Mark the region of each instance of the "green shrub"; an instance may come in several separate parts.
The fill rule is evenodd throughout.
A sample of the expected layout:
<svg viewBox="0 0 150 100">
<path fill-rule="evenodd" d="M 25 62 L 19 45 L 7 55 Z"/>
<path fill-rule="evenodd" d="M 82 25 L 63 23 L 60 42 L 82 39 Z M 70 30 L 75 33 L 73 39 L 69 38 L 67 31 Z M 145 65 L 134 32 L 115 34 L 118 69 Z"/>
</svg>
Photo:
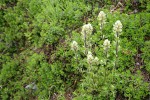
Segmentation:
<svg viewBox="0 0 150 100">
<path fill-rule="evenodd" d="M 120 14 L 118 11 L 111 13 L 107 9 L 102 9 L 102 7 L 107 8 L 107 4 L 111 5 L 112 1 L 103 1 L 75 0 L 77 1 L 69 0 L 8 0 L 2 0 L 0 6 L 0 47 L 0 100 L 11 99 L 17 100 L 28 99 L 43 99 L 45 100 L 55 98 L 62 100 L 66 99 L 68 95 L 76 100 L 85 99 L 112 99 L 116 99 L 119 93 L 126 99 L 144 100 L 146 96 L 148 96 L 150 92 L 148 88 L 149 84 L 145 79 L 146 78 L 143 74 L 143 69 L 149 75 L 150 72 L 149 65 L 149 28 L 150 24 L 149 13 L 149 3 L 142 0 L 140 2 L 139 10 L 141 7 L 142 9 L 140 13 L 128 15 L 124 13 Z M 93 27 L 92 35 L 88 36 L 86 43 L 83 41 L 82 32 L 83 31 L 81 27 L 89 22 Z M 122 34 L 116 38 L 113 31 L 113 24 L 118 20 L 120 20 L 123 26 Z M 100 30 L 99 20 L 98 22 L 97 17 L 100 10 L 104 10 L 106 14 L 106 23 L 102 25 Z M 76 41 L 78 45 L 77 50 L 72 51 L 72 41 Z M 91 51 L 94 60 L 87 60 L 87 57 L 88 51 Z M 136 55 L 140 55 L 141 56 L 137 59 L 141 61 L 140 66 L 136 66 Z M 126 12 L 133 8 L 130 2 L 127 3 Z M 104 48 L 104 41 L 108 39 L 107 43 L 112 46 Z M 92 59 L 89 52 L 88 59 Z M 115 46 L 118 41 L 119 45 Z M 106 48 L 109 48 L 107 52 Z M 116 50 L 117 48 L 121 50 Z M 93 61 L 93 64 L 90 62 Z"/>
</svg>

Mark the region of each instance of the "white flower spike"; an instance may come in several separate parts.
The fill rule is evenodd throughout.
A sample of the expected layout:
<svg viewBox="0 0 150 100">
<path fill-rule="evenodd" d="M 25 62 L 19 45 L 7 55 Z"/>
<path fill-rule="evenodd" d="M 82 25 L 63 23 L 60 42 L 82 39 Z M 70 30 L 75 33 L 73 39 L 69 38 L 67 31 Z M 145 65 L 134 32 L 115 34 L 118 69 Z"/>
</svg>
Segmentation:
<svg viewBox="0 0 150 100">
<path fill-rule="evenodd" d="M 78 43 L 75 41 L 74 40 L 71 44 L 71 50 L 76 51 L 78 50 Z"/>
<path fill-rule="evenodd" d="M 93 61 L 97 66 L 99 63 L 99 58 L 97 57 L 95 57 Z"/>
<path fill-rule="evenodd" d="M 114 33 L 118 33 L 117 34 L 122 32 L 122 28 L 123 26 L 121 22 L 119 21 L 121 20 L 117 20 L 113 26 L 113 29 Z"/>
<path fill-rule="evenodd" d="M 107 39 L 106 39 L 103 44 L 105 52 L 106 51 L 110 48 L 110 41 Z"/>
<path fill-rule="evenodd" d="M 90 23 L 88 24 L 83 25 L 81 33 L 83 37 L 84 39 L 86 35 L 87 36 L 89 37 L 92 33 L 93 29 L 93 28 L 91 24 Z"/>
<path fill-rule="evenodd" d="M 106 23 L 106 14 L 102 11 L 101 10 L 98 16 L 98 19 L 100 27 L 100 29 L 102 29 L 104 24 Z"/>
<path fill-rule="evenodd" d="M 93 64 L 92 63 L 94 59 L 91 52 L 89 51 L 88 52 L 87 57 L 87 61 L 89 64 Z"/>
<path fill-rule="evenodd" d="M 98 16 L 98 20 L 100 21 L 100 24 L 104 24 L 106 20 L 106 14 L 102 11 L 101 10 Z"/>
</svg>

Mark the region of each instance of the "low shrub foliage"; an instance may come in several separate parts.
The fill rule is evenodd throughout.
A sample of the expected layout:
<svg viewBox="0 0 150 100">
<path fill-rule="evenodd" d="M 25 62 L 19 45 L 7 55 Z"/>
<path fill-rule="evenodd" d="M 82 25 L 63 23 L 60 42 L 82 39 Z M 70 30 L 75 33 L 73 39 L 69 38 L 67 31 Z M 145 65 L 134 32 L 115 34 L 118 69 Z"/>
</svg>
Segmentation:
<svg viewBox="0 0 150 100">
<path fill-rule="evenodd" d="M 127 100 L 145 100 L 150 94 L 150 61 L 149 63 L 150 55 L 150 41 L 149 43 L 150 35 L 150 2 L 147 0 L 142 0 L 134 2 L 120 2 L 117 0 L 104 1 L 92 0 L 75 0 L 77 1 L 69 0 L 2 0 L 0 3 L 0 67 L 0 99 L 5 100 L 31 100 L 35 99 L 44 100 L 55 100 L 56 98 L 59 100 L 83 100 L 81 99 L 90 100 L 114 100 L 120 98 Z M 110 9 L 112 5 L 117 6 L 118 3 L 123 5 L 124 12 L 120 12 L 121 8 L 122 7 Z M 136 14 L 132 13 L 131 12 L 136 10 Z"/>
</svg>

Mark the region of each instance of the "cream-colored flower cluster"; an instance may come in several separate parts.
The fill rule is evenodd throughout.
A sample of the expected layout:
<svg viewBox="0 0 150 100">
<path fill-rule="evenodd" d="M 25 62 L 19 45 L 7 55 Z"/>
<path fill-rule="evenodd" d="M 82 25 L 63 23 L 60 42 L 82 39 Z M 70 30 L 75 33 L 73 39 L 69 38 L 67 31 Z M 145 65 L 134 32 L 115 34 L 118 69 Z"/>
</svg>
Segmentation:
<svg viewBox="0 0 150 100">
<path fill-rule="evenodd" d="M 71 50 L 76 51 L 78 50 L 78 43 L 75 41 L 74 40 L 71 44 Z"/>
<path fill-rule="evenodd" d="M 91 24 L 90 23 L 88 24 L 83 25 L 81 33 L 82 35 L 83 40 L 84 39 L 90 37 L 91 33 L 92 35 L 93 28 Z"/>
<path fill-rule="evenodd" d="M 95 57 L 93 61 L 94 64 L 98 65 L 99 63 L 99 58 L 97 57 Z"/>
<path fill-rule="evenodd" d="M 99 22 L 100 28 L 101 30 L 106 21 L 106 14 L 102 11 L 100 11 L 99 15 L 98 13 L 98 18 L 97 18 Z"/>
<path fill-rule="evenodd" d="M 94 59 L 94 58 L 91 52 L 89 50 L 88 52 L 87 57 L 87 61 L 89 64 L 93 64 L 92 63 Z"/>
<path fill-rule="evenodd" d="M 81 32 L 82 38 L 84 42 L 85 51 L 85 55 L 87 55 L 87 63 L 90 65 L 97 65 L 101 62 L 103 63 L 106 61 L 99 61 L 99 58 L 97 57 L 95 57 L 91 54 L 93 53 L 88 50 L 91 50 L 92 45 L 91 42 L 91 35 L 93 31 L 93 28 L 91 24 L 89 23 L 87 24 L 86 24 L 82 26 L 82 30 Z M 116 46 L 118 49 L 119 47 L 119 35 L 121 34 L 123 25 L 122 24 L 120 21 L 121 20 L 117 20 L 113 26 L 113 32 L 114 32 L 116 37 L 116 41 L 115 41 L 117 45 Z M 98 16 L 98 19 L 100 27 L 100 29 L 102 29 L 104 24 L 106 23 L 106 14 L 102 11 L 101 10 Z M 108 55 L 107 53 L 110 48 L 111 45 L 109 40 L 107 39 L 105 39 L 103 43 L 103 47 L 104 51 L 106 54 L 107 57 Z M 79 50 L 78 43 L 75 41 L 74 40 L 71 44 L 71 50 L 75 51 L 75 52 Z"/>
<path fill-rule="evenodd" d="M 104 50 L 104 51 L 108 51 L 108 50 L 110 47 L 110 41 L 107 39 L 106 39 L 103 44 Z"/>
<path fill-rule="evenodd" d="M 117 20 L 113 26 L 113 32 L 118 34 L 118 35 L 122 32 L 122 28 L 123 26 L 121 22 L 119 21 L 121 20 Z"/>
<path fill-rule="evenodd" d="M 88 51 L 87 58 L 87 63 L 91 65 L 91 64 L 95 64 L 98 65 L 99 64 L 99 60 L 98 57 L 95 57 L 95 59 L 90 51 Z"/>
</svg>

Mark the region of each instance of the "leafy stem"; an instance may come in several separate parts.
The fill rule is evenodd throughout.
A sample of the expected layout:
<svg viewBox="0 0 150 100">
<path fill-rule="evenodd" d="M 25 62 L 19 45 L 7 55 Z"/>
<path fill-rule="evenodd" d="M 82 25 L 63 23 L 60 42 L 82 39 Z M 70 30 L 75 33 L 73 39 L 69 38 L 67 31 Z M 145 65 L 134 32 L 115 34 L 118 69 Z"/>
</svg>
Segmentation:
<svg viewBox="0 0 150 100">
<path fill-rule="evenodd" d="M 115 68 L 119 67 L 118 66 L 118 52 L 119 42 L 118 44 L 119 36 L 117 31 L 116 36 L 117 34 L 116 41 L 116 49 L 115 47 L 116 51 L 116 55 L 115 53 L 116 57 L 115 64 Z"/>
<path fill-rule="evenodd" d="M 85 31 L 84 38 L 84 43 L 85 51 L 85 55 L 87 55 L 87 38 L 86 33 Z"/>
</svg>

